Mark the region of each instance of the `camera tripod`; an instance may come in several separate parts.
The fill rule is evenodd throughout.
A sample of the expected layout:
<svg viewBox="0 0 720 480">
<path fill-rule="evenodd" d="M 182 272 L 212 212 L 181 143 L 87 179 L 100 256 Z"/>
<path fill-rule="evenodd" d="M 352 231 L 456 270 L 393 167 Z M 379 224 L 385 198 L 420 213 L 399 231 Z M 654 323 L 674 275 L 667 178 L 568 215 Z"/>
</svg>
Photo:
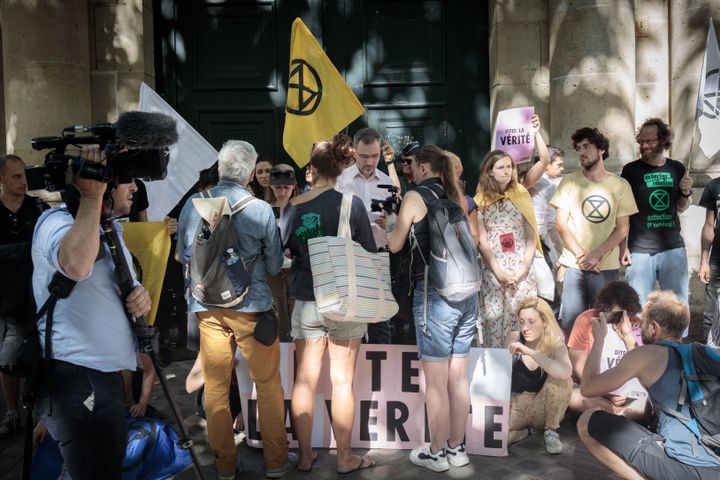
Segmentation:
<svg viewBox="0 0 720 480">
<path fill-rule="evenodd" d="M 179 410 L 168 388 L 162 368 L 158 359 L 159 347 L 157 339 L 157 331 L 155 327 L 148 325 L 144 317 L 133 317 L 128 314 L 131 330 L 135 333 L 138 343 L 139 351 L 148 355 L 151 360 L 164 395 L 167 401 L 180 433 L 178 445 L 190 454 L 197 478 L 204 480 L 204 476 L 201 470 L 199 461 L 192 447 L 194 443 L 183 423 Z M 110 249 L 115 267 L 116 279 L 124 302 L 134 288 L 133 281 L 125 256 L 119 247 L 120 245 L 119 238 L 115 229 L 110 220 L 102 220 L 101 226 L 104 233 L 104 240 Z"/>
</svg>

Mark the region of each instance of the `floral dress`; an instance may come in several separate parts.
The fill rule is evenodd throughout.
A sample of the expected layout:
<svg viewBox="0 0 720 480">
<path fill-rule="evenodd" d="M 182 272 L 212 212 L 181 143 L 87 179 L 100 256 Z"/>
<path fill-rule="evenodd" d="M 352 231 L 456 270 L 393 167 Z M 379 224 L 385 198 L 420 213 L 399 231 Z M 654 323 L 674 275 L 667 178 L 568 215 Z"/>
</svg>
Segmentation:
<svg viewBox="0 0 720 480">
<path fill-rule="evenodd" d="M 480 294 L 480 315 L 478 322 L 483 347 L 501 348 L 510 331 L 519 329 L 518 318 L 515 312 L 517 305 L 526 298 L 537 295 L 537 287 L 533 269 L 515 286 L 506 288 L 499 283 L 488 264 L 482 262 L 483 284 Z M 495 202 L 485 209 L 478 209 L 478 220 L 484 224 L 488 243 L 494 254 L 501 269 L 515 271 L 521 268 L 525 254 L 526 235 L 525 230 L 525 219 L 510 199 L 503 199 Z"/>
</svg>

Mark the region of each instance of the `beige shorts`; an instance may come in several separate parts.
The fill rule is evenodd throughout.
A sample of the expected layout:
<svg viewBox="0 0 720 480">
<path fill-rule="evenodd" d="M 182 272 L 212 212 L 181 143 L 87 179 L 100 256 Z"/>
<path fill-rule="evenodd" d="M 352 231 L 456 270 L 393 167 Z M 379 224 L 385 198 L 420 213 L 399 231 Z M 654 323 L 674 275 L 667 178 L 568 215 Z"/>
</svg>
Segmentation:
<svg viewBox="0 0 720 480">
<path fill-rule="evenodd" d="M 364 337 L 367 330 L 367 323 L 351 322 L 337 322 L 324 317 L 317 312 L 315 301 L 308 301 L 296 300 L 293 309 L 291 319 L 291 334 L 294 340 L 305 340 L 327 336 L 336 340 L 346 340 Z"/>
</svg>

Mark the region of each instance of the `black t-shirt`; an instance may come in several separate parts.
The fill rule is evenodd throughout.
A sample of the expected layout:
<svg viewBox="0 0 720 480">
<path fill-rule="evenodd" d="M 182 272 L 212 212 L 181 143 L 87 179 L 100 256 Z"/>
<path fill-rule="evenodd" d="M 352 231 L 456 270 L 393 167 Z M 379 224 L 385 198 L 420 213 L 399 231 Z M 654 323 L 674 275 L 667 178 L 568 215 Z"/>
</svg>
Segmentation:
<svg viewBox="0 0 720 480">
<path fill-rule="evenodd" d="M 704 189 L 698 205 L 714 212 L 716 220 L 714 234 L 714 238 L 710 254 L 709 262 L 714 265 L 720 265 L 720 219 L 719 215 L 720 209 L 720 178 L 716 178 L 707 183 Z"/>
<path fill-rule="evenodd" d="M 38 199 L 27 195 L 26 195 L 20 207 L 16 212 L 12 212 L 6 208 L 4 204 L 0 201 L 0 245 L 4 245 L 23 242 L 31 242 L 35 224 L 42 211 L 50 207 Z"/>
<path fill-rule="evenodd" d="M 684 242 L 680 232 L 680 224 L 676 204 L 680 194 L 679 183 L 686 171 L 685 166 L 680 162 L 667 158 L 665 164 L 661 166 L 651 166 L 641 160 L 634 161 L 624 166 L 621 175 L 630 183 L 639 212 L 630 217 L 630 226 L 628 238 L 628 247 L 631 252 L 648 253 L 652 254 L 676 248 L 684 247 Z"/>
<path fill-rule="evenodd" d="M 334 190 L 329 190 L 320 194 L 312 200 L 296 205 L 289 205 L 285 210 L 280 221 L 280 227 L 283 245 L 290 250 L 293 260 L 290 272 L 290 290 L 298 300 L 314 301 L 313 282 L 307 243 L 309 239 L 314 238 L 337 235 L 342 198 L 342 194 Z M 349 220 L 352 239 L 357 242 L 368 251 L 375 252 L 377 249 L 365 207 L 359 197 L 354 196 Z"/>
</svg>

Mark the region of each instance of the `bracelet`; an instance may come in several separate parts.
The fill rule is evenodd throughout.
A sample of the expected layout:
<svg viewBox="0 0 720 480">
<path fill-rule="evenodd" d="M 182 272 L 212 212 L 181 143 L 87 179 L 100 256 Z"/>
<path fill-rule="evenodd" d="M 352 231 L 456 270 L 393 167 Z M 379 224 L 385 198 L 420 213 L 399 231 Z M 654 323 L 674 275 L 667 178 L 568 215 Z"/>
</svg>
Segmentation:
<svg viewBox="0 0 720 480">
<path fill-rule="evenodd" d="M 681 190 L 680 191 L 680 195 L 684 198 L 688 198 L 692 196 L 692 191 L 691 191 L 686 194 Z"/>
</svg>

